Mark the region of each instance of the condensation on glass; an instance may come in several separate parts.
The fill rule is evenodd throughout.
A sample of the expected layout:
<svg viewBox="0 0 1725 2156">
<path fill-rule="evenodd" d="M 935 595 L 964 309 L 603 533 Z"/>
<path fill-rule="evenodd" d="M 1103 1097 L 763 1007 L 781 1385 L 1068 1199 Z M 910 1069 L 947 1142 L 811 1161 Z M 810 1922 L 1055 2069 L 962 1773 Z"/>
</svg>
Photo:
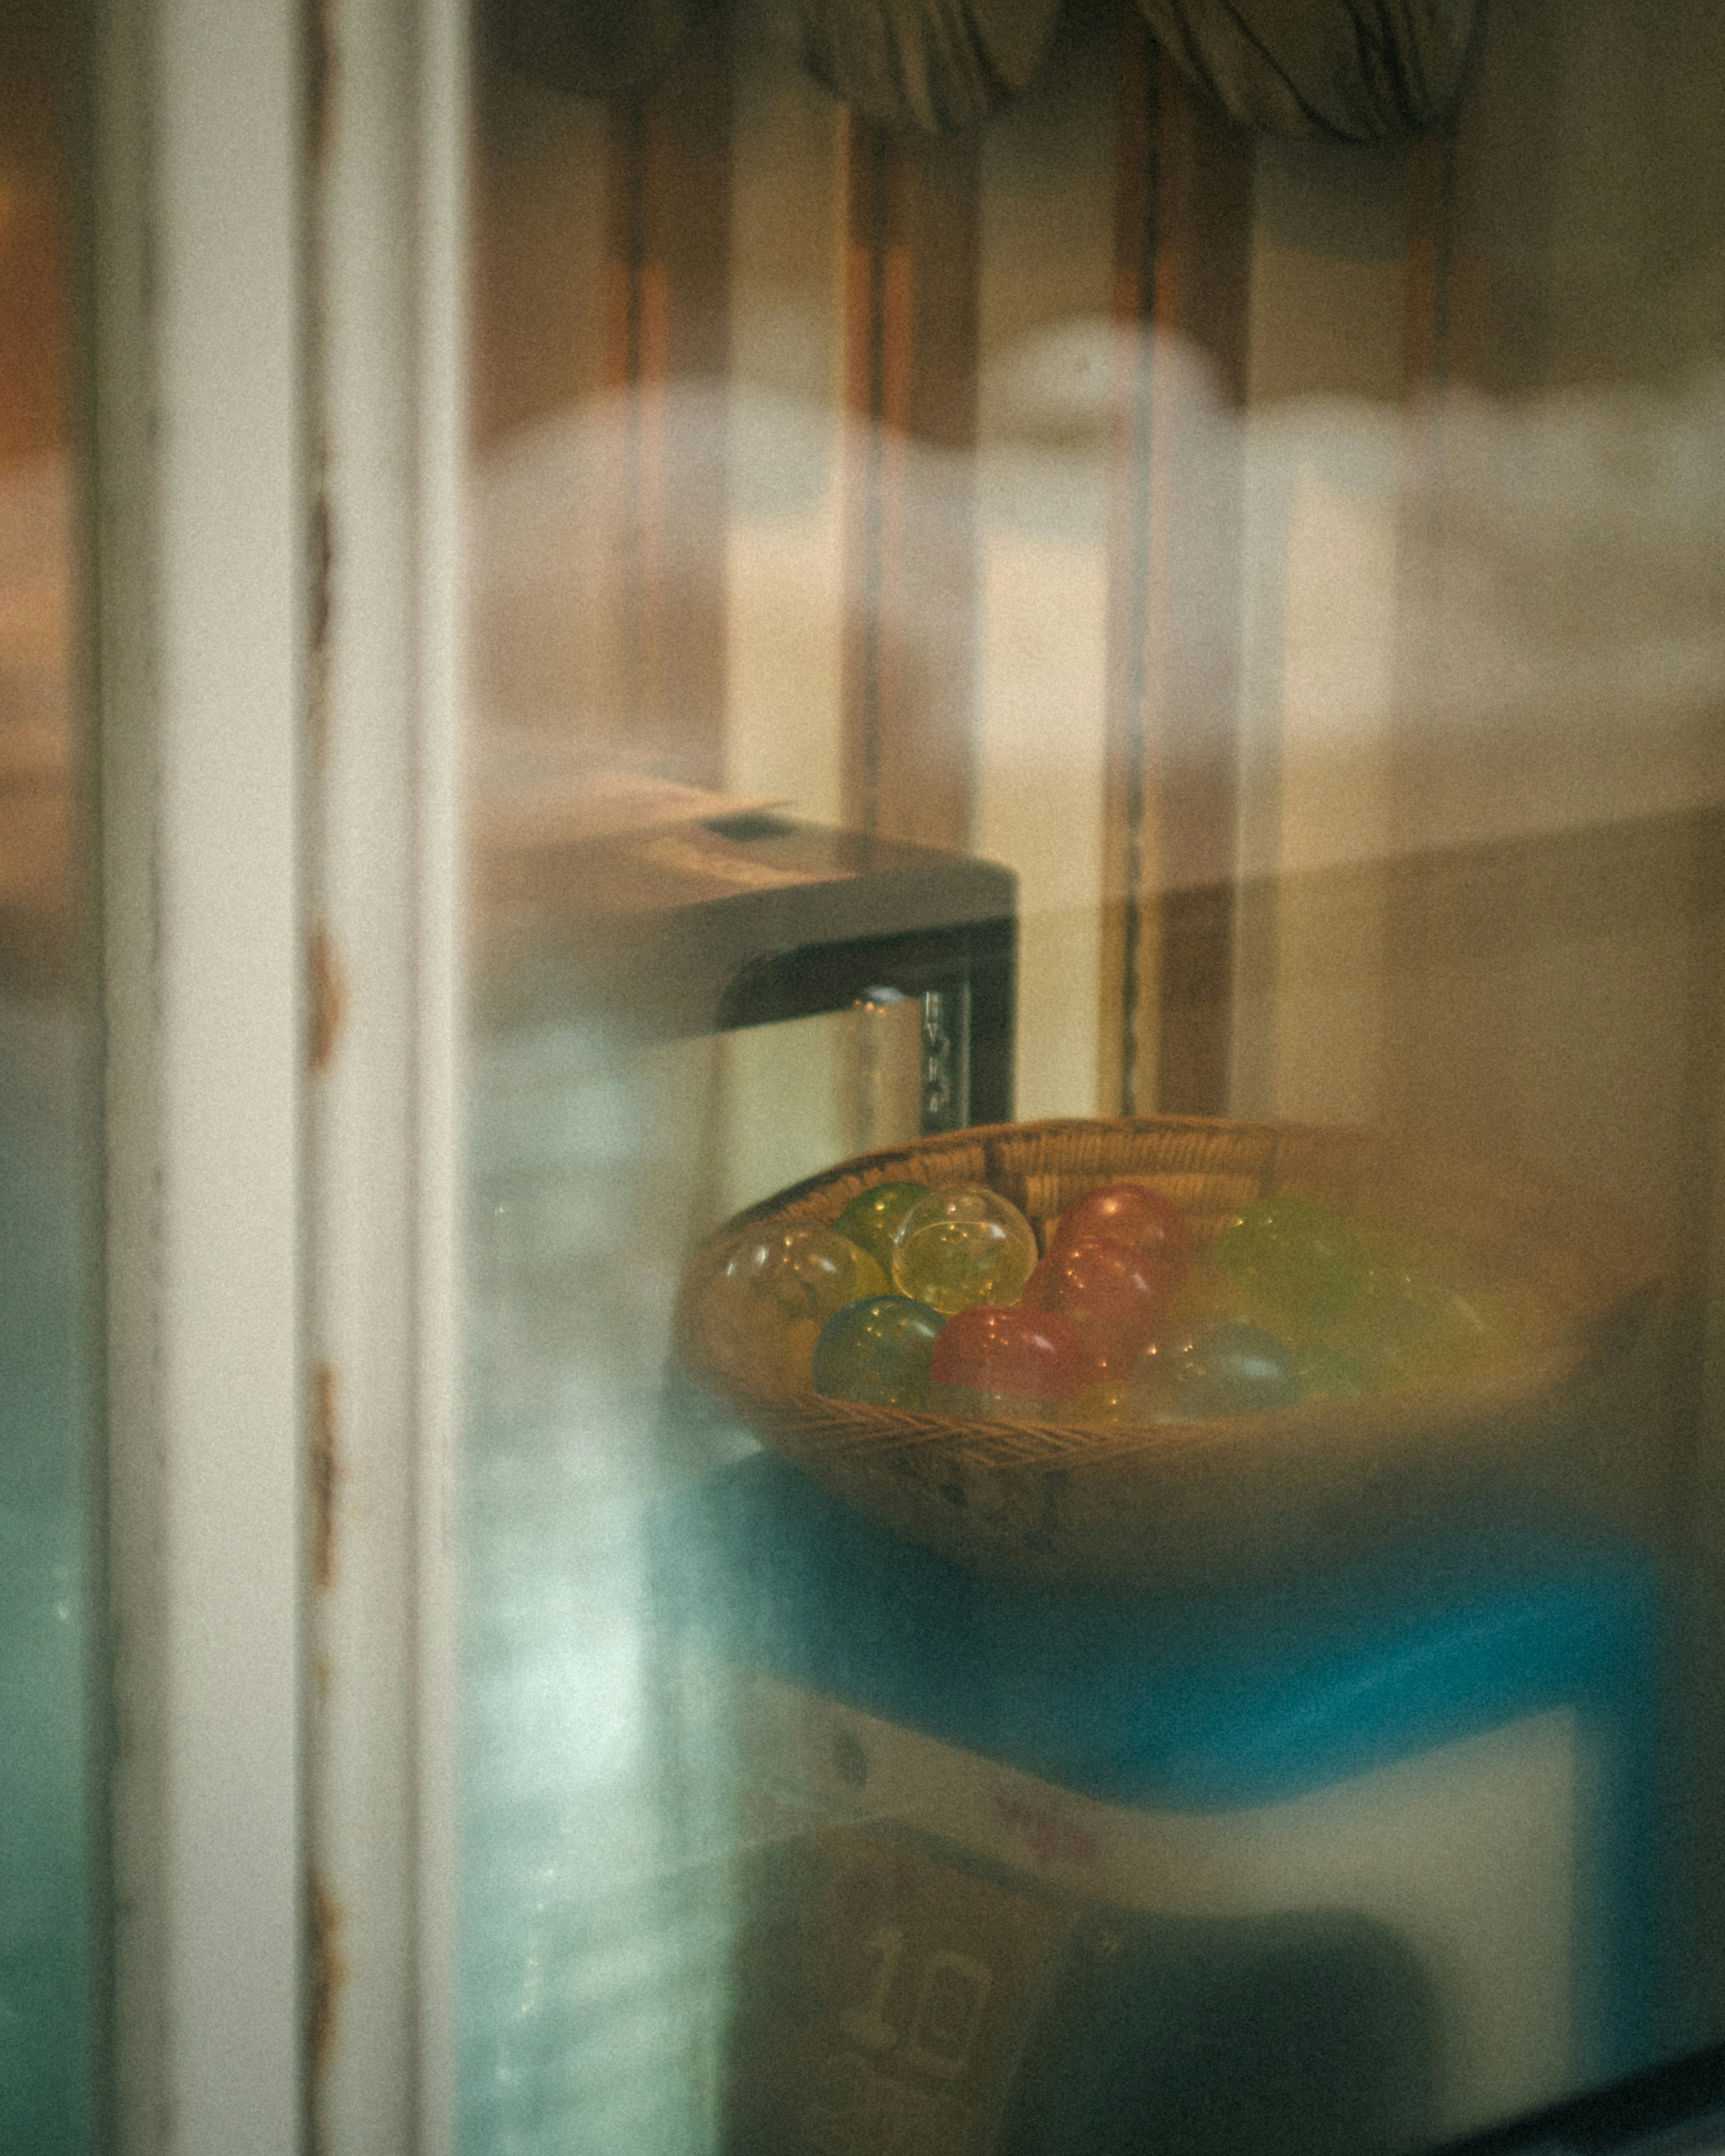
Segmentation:
<svg viewBox="0 0 1725 2156">
<path fill-rule="evenodd" d="M 0 25 L 0 2145 L 57 2156 L 91 2148 L 97 2023 L 90 1911 L 103 1866 L 94 1856 L 97 1717 L 87 1663 L 96 1645 L 93 1460 L 95 1250 L 89 1216 L 97 1134 L 88 1057 L 94 1032 L 87 978 L 75 959 L 89 848 L 78 808 L 82 747 L 74 694 L 77 552 L 68 418 L 73 395 L 69 23 L 52 6 L 10 7 Z"/>
<path fill-rule="evenodd" d="M 1461 101 L 1435 114 L 1384 74 L 1363 105 L 1226 75 L 1199 6 L 577 8 L 487 0 L 473 45 L 470 511 L 473 885 L 459 2061 L 464 2149 L 1052 2156 L 1153 2147 L 1348 2152 L 1425 2145 L 1719 2034 L 1725 2005 L 1717 1593 L 1725 1443 L 1721 1358 L 1725 561 L 1725 28 L 1703 10 L 1496 0 L 1453 52 Z M 1158 1425 L 1094 1400 L 972 1450 L 865 1407 L 830 1414 L 757 1342 L 722 1224 L 867 1152 L 1003 1188 L 1039 1230 L 1121 1159 L 1217 1233 L 1264 1188 L 1354 1209 L 1380 1284 L 1392 1235 L 1492 1245 L 1507 1368 L 1532 1302 L 1590 1328 L 1549 1389 L 1425 1363 L 1373 1424 L 1332 1358 L 1274 1454 L 1243 1411 Z M 971 1127 L 1184 1116 L 1186 1152 L 1073 1154 L 1022 1130 L 963 1151 Z M 937 16 L 952 32 L 928 69 L 903 57 Z M 709 1323 L 682 1288 L 720 1278 Z"/>
</svg>

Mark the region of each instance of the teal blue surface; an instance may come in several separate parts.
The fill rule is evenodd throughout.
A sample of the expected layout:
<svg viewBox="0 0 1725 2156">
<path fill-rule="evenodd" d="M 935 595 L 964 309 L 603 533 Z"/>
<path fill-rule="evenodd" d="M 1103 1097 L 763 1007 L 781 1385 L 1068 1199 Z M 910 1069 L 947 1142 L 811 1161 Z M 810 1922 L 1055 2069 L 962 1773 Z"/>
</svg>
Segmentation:
<svg viewBox="0 0 1725 2156">
<path fill-rule="evenodd" d="M 88 1257 L 80 1228 L 77 1045 L 69 1019 L 54 1011 L 0 1007 L 0 2149 L 36 2156 L 75 2156 L 92 2146 L 90 1876 L 89 1596 L 85 1551 L 89 1520 Z"/>
<path fill-rule="evenodd" d="M 1345 1572 L 1200 1599 L 1030 1585 L 967 1573 L 860 1518 L 788 1465 L 762 1454 L 679 1496 L 663 1514 L 660 1576 L 670 1609 L 749 1663 L 1109 1801 L 1194 1810 L 1228 1809 L 1290 1797 L 1555 1705 L 1615 1708 L 1650 1685 L 1657 1601 L 1650 1572 L 1625 1553 L 1558 1542 L 1531 1553 L 1517 1540 L 1391 1552 Z"/>
<path fill-rule="evenodd" d="M 762 1454 L 667 1499 L 654 1523 L 660 1621 L 723 1655 L 949 1743 L 1113 1804 L 1211 1814 L 1291 1798 L 1553 1707 L 1574 1709 L 1584 1767 L 1580 1976 L 1594 2070 L 1626 2071 L 1660 2048 L 1659 1888 L 1656 1881 L 1661 1599 L 1651 1571 L 1633 1552 L 1559 1527 L 1497 1522 L 1385 1548 L 1349 1569 L 1195 1597 L 1050 1587 L 977 1577 L 862 1520 L 788 1465 Z"/>
</svg>

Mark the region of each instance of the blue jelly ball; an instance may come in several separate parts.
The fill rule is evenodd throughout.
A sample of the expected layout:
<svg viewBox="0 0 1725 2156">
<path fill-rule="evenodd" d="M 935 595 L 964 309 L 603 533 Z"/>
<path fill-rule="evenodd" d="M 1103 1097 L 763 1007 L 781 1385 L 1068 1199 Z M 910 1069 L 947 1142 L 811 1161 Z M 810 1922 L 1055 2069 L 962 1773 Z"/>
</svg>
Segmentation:
<svg viewBox="0 0 1725 2156">
<path fill-rule="evenodd" d="M 946 1319 L 928 1306 L 903 1295 L 865 1296 L 848 1303 L 826 1321 L 815 1343 L 813 1366 L 814 1390 L 823 1395 L 874 1405 L 915 1409 L 926 1404 L 929 1363 Z"/>
<path fill-rule="evenodd" d="M 1291 1407 L 1299 1402 L 1302 1393 L 1294 1353 L 1287 1343 L 1260 1327 L 1231 1322 L 1201 1334 L 1185 1353 L 1173 1394 L 1176 1410 L 1182 1418 L 1203 1419 L 1236 1416 Z"/>
</svg>

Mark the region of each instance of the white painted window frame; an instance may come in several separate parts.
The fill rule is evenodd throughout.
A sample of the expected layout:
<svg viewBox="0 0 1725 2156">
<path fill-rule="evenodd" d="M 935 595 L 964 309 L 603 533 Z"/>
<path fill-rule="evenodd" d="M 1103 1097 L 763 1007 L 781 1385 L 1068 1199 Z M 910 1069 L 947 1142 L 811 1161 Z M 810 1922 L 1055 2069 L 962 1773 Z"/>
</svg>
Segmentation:
<svg viewBox="0 0 1725 2156">
<path fill-rule="evenodd" d="M 107 1231 L 109 1500 L 114 1695 L 114 2128 L 127 2156 L 381 2156 L 453 2146 L 453 1558 L 460 855 L 458 821 L 465 9 L 442 0 L 97 0 L 92 46 L 91 675 L 100 752 Z"/>
</svg>

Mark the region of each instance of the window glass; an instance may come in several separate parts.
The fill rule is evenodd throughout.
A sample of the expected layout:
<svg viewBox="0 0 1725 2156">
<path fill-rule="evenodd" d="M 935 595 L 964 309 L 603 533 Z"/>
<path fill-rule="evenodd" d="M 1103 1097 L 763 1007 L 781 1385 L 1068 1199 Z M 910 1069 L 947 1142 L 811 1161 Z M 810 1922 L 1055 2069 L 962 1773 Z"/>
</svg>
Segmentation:
<svg viewBox="0 0 1725 2156">
<path fill-rule="evenodd" d="M 89 1658 L 94 1649 L 95 1505 L 91 1488 L 95 1251 L 86 1215 L 96 1132 L 89 1078 L 90 995 L 74 952 L 89 848 L 78 805 L 81 746 L 71 689 L 75 557 L 66 424 L 69 380 L 69 203 L 64 146 L 69 54 L 59 10 L 33 4 L 8 8 L 0 26 L 0 2145 L 56 2155 L 90 2147 L 93 2057 L 90 1825 L 96 1812 Z"/>
<path fill-rule="evenodd" d="M 1692 8 L 1502 0 L 1487 10 L 1014 0 L 634 8 L 486 0 L 473 43 L 470 380 L 472 918 L 459 2025 L 463 2148 L 781 2152 L 1355 2151 L 1431 2145 L 1720 2035 L 1725 1976 L 1720 1790 L 1722 840 L 1725 28 Z"/>
</svg>

